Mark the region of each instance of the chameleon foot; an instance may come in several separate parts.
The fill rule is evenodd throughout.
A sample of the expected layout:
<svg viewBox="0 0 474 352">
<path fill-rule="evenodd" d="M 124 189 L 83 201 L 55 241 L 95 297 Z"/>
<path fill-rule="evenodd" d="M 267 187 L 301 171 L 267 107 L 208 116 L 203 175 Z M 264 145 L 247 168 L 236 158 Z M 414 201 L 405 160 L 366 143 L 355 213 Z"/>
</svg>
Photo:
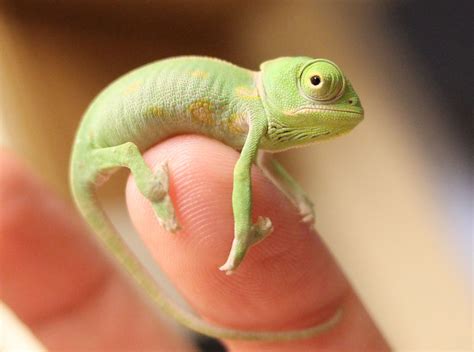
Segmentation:
<svg viewBox="0 0 474 352">
<path fill-rule="evenodd" d="M 180 231 L 180 226 L 176 218 L 176 217 L 173 205 L 169 196 L 167 194 L 164 199 L 161 201 L 156 202 L 152 202 L 152 206 L 155 212 L 155 216 L 162 227 L 167 231 L 173 233 Z"/>
<path fill-rule="evenodd" d="M 176 217 L 175 210 L 169 195 L 169 186 L 168 167 L 167 162 L 165 162 L 156 167 L 154 179 L 150 187 L 150 192 L 148 198 L 151 202 L 158 221 L 165 230 L 172 233 L 179 231 L 180 227 Z"/>
<path fill-rule="evenodd" d="M 254 245 L 266 238 L 273 230 L 273 228 L 272 223 L 270 219 L 265 217 L 258 217 L 257 221 L 256 223 L 252 225 L 251 230 L 250 245 Z"/>
<path fill-rule="evenodd" d="M 257 160 L 257 164 L 265 175 L 297 208 L 302 218 L 303 222 L 308 224 L 313 227 L 315 219 L 314 208 L 313 204 L 306 194 L 303 189 L 289 173 L 284 168 L 277 160 L 272 157 L 270 153 L 260 152 Z"/>
<path fill-rule="evenodd" d="M 299 212 L 299 213 L 302 217 L 303 222 L 308 224 L 312 227 L 314 226 L 315 220 L 314 204 L 306 197 L 302 197 L 304 198 L 299 199 L 296 201 Z"/>
<path fill-rule="evenodd" d="M 247 236 L 240 236 L 239 235 L 240 239 L 234 238 L 231 250 L 227 260 L 225 264 L 220 267 L 219 270 L 224 271 L 228 275 L 232 274 L 235 269 L 239 266 L 245 255 L 249 247 L 259 242 L 269 235 L 272 231 L 273 227 L 270 219 L 265 217 L 259 217 L 256 223 L 252 225 L 250 230 Z"/>
<path fill-rule="evenodd" d="M 160 163 L 155 169 L 155 173 L 151 182 L 147 185 L 146 196 L 151 202 L 162 201 L 168 193 L 169 189 L 169 185 L 168 166 L 167 162 Z"/>
</svg>

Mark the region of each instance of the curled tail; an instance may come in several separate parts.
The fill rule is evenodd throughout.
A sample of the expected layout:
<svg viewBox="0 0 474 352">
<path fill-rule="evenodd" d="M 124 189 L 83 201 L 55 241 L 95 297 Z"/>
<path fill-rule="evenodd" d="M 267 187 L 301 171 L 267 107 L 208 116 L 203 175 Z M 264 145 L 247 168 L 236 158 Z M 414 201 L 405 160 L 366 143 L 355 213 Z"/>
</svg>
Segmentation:
<svg viewBox="0 0 474 352">
<path fill-rule="evenodd" d="M 88 175 L 85 169 L 83 170 L 73 156 L 71 167 L 71 186 L 74 198 L 81 213 L 109 253 L 113 255 L 116 261 L 129 273 L 131 277 L 146 293 L 152 300 L 164 313 L 190 329 L 202 334 L 217 338 L 228 339 L 253 340 L 281 341 L 308 338 L 324 332 L 332 328 L 339 322 L 342 311 L 338 311 L 328 320 L 318 325 L 306 329 L 285 331 L 246 331 L 216 326 L 209 323 L 182 308 L 165 295 L 151 275 L 124 241 L 100 206 L 97 199 L 94 181 L 98 174 Z"/>
</svg>

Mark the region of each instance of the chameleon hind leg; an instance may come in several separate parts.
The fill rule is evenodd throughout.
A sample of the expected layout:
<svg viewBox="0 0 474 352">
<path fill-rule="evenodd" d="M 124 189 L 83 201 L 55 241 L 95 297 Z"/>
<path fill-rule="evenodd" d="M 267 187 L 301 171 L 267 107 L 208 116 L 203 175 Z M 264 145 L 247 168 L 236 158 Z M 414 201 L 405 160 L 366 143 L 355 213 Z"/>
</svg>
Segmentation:
<svg viewBox="0 0 474 352">
<path fill-rule="evenodd" d="M 280 191 L 298 208 L 299 212 L 302 217 L 302 221 L 313 226 L 315 219 L 314 206 L 313 204 L 301 186 L 297 182 L 270 153 L 260 151 L 257 160 L 257 164 L 267 178 L 271 180 Z"/>
<path fill-rule="evenodd" d="M 175 210 L 169 195 L 169 187 L 168 168 L 166 162 L 158 166 L 154 173 L 145 162 L 137 146 L 130 142 L 122 144 L 122 145 L 94 150 L 93 153 L 94 158 L 100 170 L 112 169 L 118 167 L 125 167 L 129 169 L 133 175 L 138 188 L 142 195 L 148 199 L 151 203 L 159 223 L 169 232 L 175 232 L 179 230 L 179 225 L 175 214 Z"/>
</svg>

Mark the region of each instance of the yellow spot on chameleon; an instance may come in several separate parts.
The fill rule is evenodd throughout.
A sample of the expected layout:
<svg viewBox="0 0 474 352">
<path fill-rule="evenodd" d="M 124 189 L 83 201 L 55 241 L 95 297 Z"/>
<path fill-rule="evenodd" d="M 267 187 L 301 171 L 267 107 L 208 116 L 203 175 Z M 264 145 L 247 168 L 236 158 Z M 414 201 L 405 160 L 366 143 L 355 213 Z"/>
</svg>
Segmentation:
<svg viewBox="0 0 474 352">
<path fill-rule="evenodd" d="M 237 113 L 233 113 L 227 121 L 227 126 L 230 131 L 235 134 L 243 134 L 248 132 L 248 125 L 243 115 Z"/>
<path fill-rule="evenodd" d="M 243 99 L 259 99 L 258 93 L 256 88 L 252 88 L 247 86 L 240 86 L 235 89 L 235 93 L 237 97 L 239 97 Z"/>
<path fill-rule="evenodd" d="M 193 77 L 200 78 L 207 78 L 208 76 L 208 72 L 201 70 L 196 70 L 191 73 L 192 78 Z"/>
<path fill-rule="evenodd" d="M 157 106 L 149 106 L 145 112 L 145 116 L 149 118 L 159 118 L 164 116 L 164 111 L 161 107 Z"/>
<path fill-rule="evenodd" d="M 212 126 L 216 124 L 215 113 L 215 109 L 211 102 L 204 100 L 198 100 L 189 105 L 188 109 L 191 114 L 193 121 L 198 123 Z"/>
<path fill-rule="evenodd" d="M 134 81 L 125 88 L 122 92 L 123 95 L 128 95 L 137 91 L 141 87 L 142 83 L 141 81 Z"/>
</svg>

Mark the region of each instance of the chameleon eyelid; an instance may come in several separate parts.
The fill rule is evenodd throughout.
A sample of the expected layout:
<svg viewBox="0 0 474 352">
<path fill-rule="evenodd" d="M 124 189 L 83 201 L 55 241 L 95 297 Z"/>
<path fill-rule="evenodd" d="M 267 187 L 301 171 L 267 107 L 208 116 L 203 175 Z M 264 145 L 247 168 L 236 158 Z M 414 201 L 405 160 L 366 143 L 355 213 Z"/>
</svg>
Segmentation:
<svg viewBox="0 0 474 352">
<path fill-rule="evenodd" d="M 328 63 L 332 66 L 339 71 L 340 70 L 334 63 L 329 60 L 323 59 L 316 59 L 309 62 L 301 68 L 298 76 L 298 80 L 297 84 L 299 92 L 306 98 L 311 101 L 315 101 L 322 104 L 330 104 L 339 99 L 343 94 L 345 90 L 346 86 L 346 81 L 344 76 L 341 72 L 341 77 L 342 83 L 341 87 L 338 93 L 333 97 L 329 99 L 318 99 L 308 94 L 302 86 L 303 82 L 303 76 L 305 72 L 306 68 L 318 62 L 323 62 Z M 314 74 L 318 74 L 321 78 L 321 75 L 317 73 Z"/>
</svg>

